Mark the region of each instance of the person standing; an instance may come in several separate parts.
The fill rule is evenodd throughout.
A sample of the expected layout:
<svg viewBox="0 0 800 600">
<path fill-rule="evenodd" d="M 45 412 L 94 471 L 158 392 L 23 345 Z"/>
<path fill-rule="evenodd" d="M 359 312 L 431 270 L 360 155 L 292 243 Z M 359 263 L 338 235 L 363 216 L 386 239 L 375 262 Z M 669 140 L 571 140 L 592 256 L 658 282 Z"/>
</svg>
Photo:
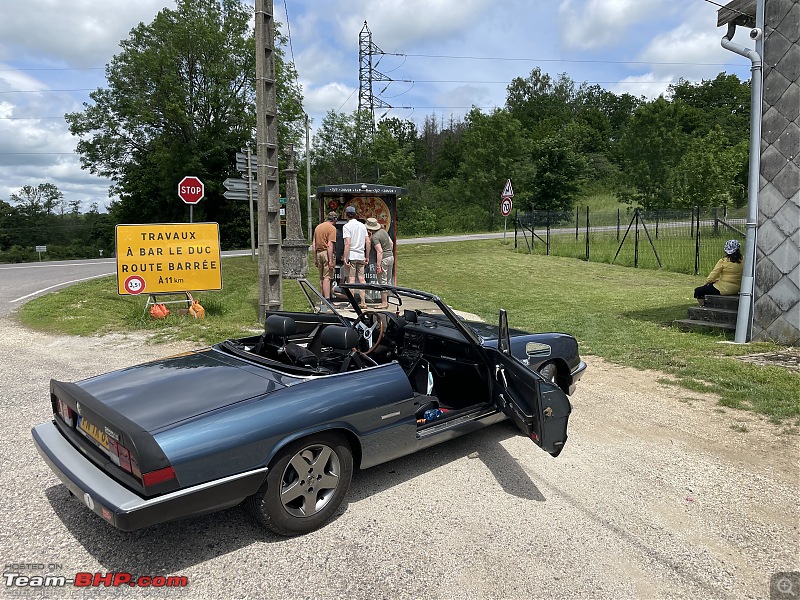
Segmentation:
<svg viewBox="0 0 800 600">
<path fill-rule="evenodd" d="M 326 215 L 328 219 L 318 224 L 314 231 L 315 264 L 319 270 L 320 276 L 320 290 L 326 299 L 331 300 L 331 281 L 335 268 L 334 246 L 336 241 L 336 228 L 334 224 L 338 216 L 335 211 L 331 211 Z"/>
<path fill-rule="evenodd" d="M 376 270 L 378 283 L 382 285 L 392 284 L 392 275 L 394 262 L 393 247 L 393 243 L 389 235 L 382 227 L 375 217 L 371 217 L 366 220 L 366 227 L 371 245 L 376 250 Z M 384 309 L 388 308 L 388 292 L 381 292 L 381 305 L 377 308 Z"/>
<path fill-rule="evenodd" d="M 355 207 L 351 205 L 345 209 L 345 215 L 348 220 L 343 229 L 344 249 L 342 260 L 349 270 L 348 277 L 348 283 L 365 283 L 365 267 L 368 263 L 368 258 L 370 249 L 366 226 L 357 219 Z M 361 297 L 360 308 L 366 309 L 366 290 L 361 290 L 360 299 Z"/>
<path fill-rule="evenodd" d="M 704 306 L 706 295 L 734 295 L 739 294 L 743 271 L 742 255 L 740 249 L 740 242 L 732 239 L 727 241 L 724 246 L 725 256 L 719 260 L 714 268 L 708 276 L 704 285 L 694 289 L 694 296 L 700 306 Z"/>
</svg>

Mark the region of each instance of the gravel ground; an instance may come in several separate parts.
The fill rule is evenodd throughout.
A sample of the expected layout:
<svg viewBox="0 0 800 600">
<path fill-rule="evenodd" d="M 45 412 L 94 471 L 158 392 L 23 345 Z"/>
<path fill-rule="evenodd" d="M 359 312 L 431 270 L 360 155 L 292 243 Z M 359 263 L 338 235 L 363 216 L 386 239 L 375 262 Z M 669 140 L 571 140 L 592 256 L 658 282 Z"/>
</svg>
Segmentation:
<svg viewBox="0 0 800 600">
<path fill-rule="evenodd" d="M 290 539 L 275 537 L 259 527 L 242 507 L 127 534 L 108 527 L 67 493 L 34 450 L 30 427 L 49 418 L 48 378 L 73 380 L 187 349 L 187 344 L 149 345 L 139 337 L 74 338 L 33 333 L 0 318 L 0 400 L 5 418 L 0 423 L 0 479 L 4 508 L 0 520 L 0 555 L 4 571 L 32 575 L 123 571 L 138 575 L 181 575 L 189 578 L 186 589 L 99 588 L 94 590 L 10 587 L 0 582 L 0 597 L 253 598 L 467 598 L 769 598 L 772 573 L 800 570 L 798 516 L 798 439 L 752 414 L 717 407 L 715 399 L 656 382 L 662 375 L 611 365 L 596 357 L 585 357 L 589 367 L 574 396 L 569 441 L 561 456 L 554 460 L 504 423 L 412 456 L 356 474 L 345 504 L 333 522 L 311 535 Z"/>
</svg>

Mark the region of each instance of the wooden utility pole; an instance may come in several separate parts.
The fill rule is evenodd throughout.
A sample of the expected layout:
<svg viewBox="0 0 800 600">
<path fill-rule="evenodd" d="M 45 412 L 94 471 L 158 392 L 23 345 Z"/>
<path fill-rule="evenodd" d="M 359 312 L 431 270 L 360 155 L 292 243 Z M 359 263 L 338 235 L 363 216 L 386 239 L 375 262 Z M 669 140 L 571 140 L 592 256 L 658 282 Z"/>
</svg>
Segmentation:
<svg viewBox="0 0 800 600">
<path fill-rule="evenodd" d="M 258 186 L 258 248 L 259 320 L 264 319 L 266 310 L 282 310 L 282 270 L 279 178 L 278 161 L 276 83 L 275 68 L 275 26 L 272 0 L 256 0 L 255 11 L 256 77 L 257 146 L 258 165 L 257 170 Z"/>
</svg>

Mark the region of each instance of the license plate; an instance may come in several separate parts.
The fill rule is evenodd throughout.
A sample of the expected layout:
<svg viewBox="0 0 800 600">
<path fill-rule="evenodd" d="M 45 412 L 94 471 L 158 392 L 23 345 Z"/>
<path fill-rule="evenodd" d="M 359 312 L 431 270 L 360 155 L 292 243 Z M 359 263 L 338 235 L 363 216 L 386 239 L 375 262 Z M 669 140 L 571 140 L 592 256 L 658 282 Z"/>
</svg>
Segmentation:
<svg viewBox="0 0 800 600">
<path fill-rule="evenodd" d="M 108 437 L 104 432 L 81 416 L 79 416 L 78 429 L 85 435 L 95 442 L 107 452 L 109 448 Z"/>
</svg>

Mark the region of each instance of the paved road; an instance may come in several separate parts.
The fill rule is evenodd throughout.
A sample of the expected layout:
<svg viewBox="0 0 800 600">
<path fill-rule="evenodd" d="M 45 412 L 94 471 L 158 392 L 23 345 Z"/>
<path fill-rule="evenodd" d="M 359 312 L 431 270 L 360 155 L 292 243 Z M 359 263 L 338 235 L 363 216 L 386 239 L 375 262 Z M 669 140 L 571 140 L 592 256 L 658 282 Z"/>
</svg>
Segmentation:
<svg viewBox="0 0 800 600">
<path fill-rule="evenodd" d="M 11 264 L 0 264 L 0 317 L 7 315 L 27 300 L 75 283 L 116 273 L 116 261 L 112 258 L 94 259 Z M 487 233 L 453 236 L 442 236 L 404 239 L 398 240 L 398 244 L 414 244 L 501 238 L 504 233 Z M 223 257 L 250 255 L 252 250 L 223 251 Z M 509 236 L 513 238 L 513 230 Z"/>
<path fill-rule="evenodd" d="M 116 273 L 116 260 L 112 258 L 98 259 L 58 261 L 12 264 L 0 264 L 0 317 L 7 315 L 26 301 L 36 297 L 79 282 Z M 223 256 L 233 256 L 250 255 L 250 250 L 223 252 Z"/>
</svg>

